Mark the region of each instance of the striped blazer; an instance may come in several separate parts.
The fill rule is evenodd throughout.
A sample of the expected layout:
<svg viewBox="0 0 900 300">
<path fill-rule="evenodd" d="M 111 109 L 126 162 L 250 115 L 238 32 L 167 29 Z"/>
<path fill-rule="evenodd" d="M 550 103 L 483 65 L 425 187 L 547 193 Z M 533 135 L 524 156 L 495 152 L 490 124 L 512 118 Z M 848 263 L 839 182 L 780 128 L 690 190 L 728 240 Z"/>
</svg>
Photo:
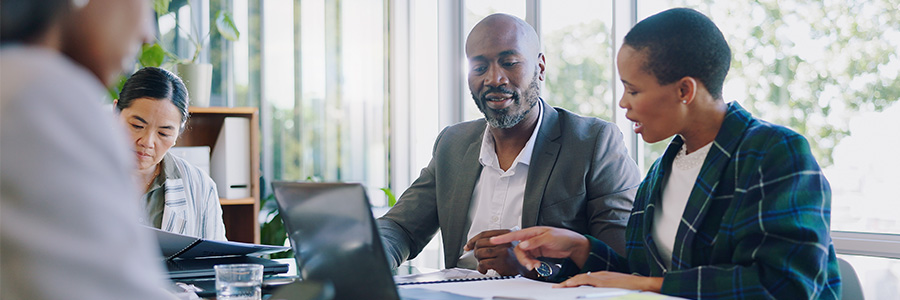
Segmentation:
<svg viewBox="0 0 900 300">
<path fill-rule="evenodd" d="M 211 178 L 203 171 L 171 153 L 167 153 L 163 160 L 165 176 L 165 202 L 161 227 L 162 230 L 208 239 L 226 241 L 225 229 L 222 217 L 222 212 L 215 184 Z"/>
<path fill-rule="evenodd" d="M 673 248 L 672 267 L 668 270 L 660 258 L 651 234 L 655 204 L 659 203 L 672 162 L 684 141 L 679 137 L 674 138 L 663 155 L 653 165 L 638 190 L 633 211 L 626 230 L 626 257 L 619 256 L 603 243 L 591 237 L 592 251 L 581 272 L 607 270 L 644 276 L 663 277 L 662 294 L 688 298 L 755 299 L 840 299 L 840 275 L 830 235 L 831 189 L 811 152 L 807 140 L 789 129 L 762 121 L 753 117 L 737 103 L 728 104 L 727 114 L 701 169 L 684 211 Z M 568 260 L 568 271 L 575 265 Z"/>
</svg>

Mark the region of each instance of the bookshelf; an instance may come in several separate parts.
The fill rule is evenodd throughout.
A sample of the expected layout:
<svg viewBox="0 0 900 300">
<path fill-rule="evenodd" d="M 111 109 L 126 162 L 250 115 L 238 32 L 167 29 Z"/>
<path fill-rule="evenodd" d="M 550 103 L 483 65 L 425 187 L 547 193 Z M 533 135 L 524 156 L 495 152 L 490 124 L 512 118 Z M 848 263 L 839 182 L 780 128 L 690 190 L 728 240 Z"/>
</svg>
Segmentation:
<svg viewBox="0 0 900 300">
<path fill-rule="evenodd" d="M 260 197 L 259 178 L 259 122 L 257 109 L 252 107 L 189 107 L 190 116 L 183 132 L 176 143 L 176 146 L 209 146 L 211 150 L 215 146 L 217 138 L 226 117 L 241 117 L 250 119 L 250 133 L 248 142 L 250 146 L 250 179 L 251 197 L 238 199 L 220 199 L 223 211 L 223 219 L 226 229 L 227 240 L 259 244 L 260 240 L 260 227 L 257 219 L 259 210 Z"/>
</svg>

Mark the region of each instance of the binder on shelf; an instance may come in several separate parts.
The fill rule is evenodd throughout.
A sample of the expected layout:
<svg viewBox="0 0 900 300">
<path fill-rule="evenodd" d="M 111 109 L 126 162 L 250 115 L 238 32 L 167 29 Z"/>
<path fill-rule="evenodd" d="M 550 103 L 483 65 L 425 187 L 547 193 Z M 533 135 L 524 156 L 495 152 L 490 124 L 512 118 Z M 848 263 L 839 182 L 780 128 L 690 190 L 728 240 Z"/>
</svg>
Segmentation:
<svg viewBox="0 0 900 300">
<path fill-rule="evenodd" d="M 210 176 L 216 184 L 219 197 L 229 199 L 247 198 L 251 196 L 250 177 L 250 127 L 250 120 L 242 117 L 225 117 L 217 139 L 212 151 L 210 165 Z"/>
<path fill-rule="evenodd" d="M 210 146 L 200 146 L 182 147 L 178 146 L 170 148 L 169 153 L 170 153 L 185 160 L 192 165 L 197 167 L 204 171 L 207 175 L 210 173 Z"/>
</svg>

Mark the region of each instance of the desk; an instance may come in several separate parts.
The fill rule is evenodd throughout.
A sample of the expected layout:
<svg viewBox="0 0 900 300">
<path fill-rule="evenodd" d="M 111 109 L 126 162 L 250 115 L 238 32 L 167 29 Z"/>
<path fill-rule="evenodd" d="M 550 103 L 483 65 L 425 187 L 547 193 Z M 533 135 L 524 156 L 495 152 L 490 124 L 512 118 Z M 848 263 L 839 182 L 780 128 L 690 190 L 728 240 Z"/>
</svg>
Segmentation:
<svg viewBox="0 0 900 300">
<path fill-rule="evenodd" d="M 523 278 L 514 279 L 449 283 L 422 285 L 409 285 L 399 286 L 398 289 L 425 288 L 432 290 L 453 292 L 459 294 L 472 293 L 472 290 L 478 289 L 492 291 L 512 291 L 508 293 L 496 293 L 500 295 L 506 295 L 518 298 L 506 298 L 510 299 L 576 299 L 577 296 L 598 294 L 596 299 L 614 299 L 618 298 L 636 300 L 652 299 L 656 300 L 663 299 L 682 299 L 675 297 L 670 297 L 656 293 L 631 291 L 616 289 L 602 289 L 586 287 L 579 288 L 557 289 L 548 292 L 550 283 L 538 282 Z M 404 275 L 434 272 L 438 269 L 419 268 L 405 264 L 392 271 L 396 275 Z M 289 264 L 289 271 L 283 275 L 297 275 L 297 269 L 294 259 L 276 259 L 277 262 Z M 600 292 L 614 292 L 608 297 L 601 297 Z M 541 293 L 551 295 L 547 297 L 540 297 Z M 483 298 L 490 300 L 492 298 Z M 267 295 L 262 299 L 266 299 Z"/>
<path fill-rule="evenodd" d="M 630 291 L 619 289 L 604 289 L 585 287 L 549 290 L 550 283 L 539 282 L 523 278 L 510 279 L 448 283 L 417 285 L 409 285 L 399 286 L 399 289 L 410 289 L 421 288 L 433 291 L 444 291 L 459 294 L 479 295 L 506 296 L 510 299 L 577 299 L 576 297 L 586 295 L 594 295 L 598 297 L 592 299 L 618 299 L 643 300 L 682 299 L 649 292 Z M 393 271 L 394 275 L 405 275 L 436 272 L 440 270 L 414 267 L 405 263 Z M 278 274 L 279 277 L 290 276 L 297 276 L 298 272 L 294 258 L 286 259 L 275 259 L 278 263 L 288 264 L 289 268 L 287 273 Z M 264 292 L 263 300 L 271 296 Z M 603 297 L 601 293 L 608 293 L 609 297 Z M 202 299 L 214 300 L 215 296 Z M 492 298 L 482 298 L 490 300 Z"/>
</svg>

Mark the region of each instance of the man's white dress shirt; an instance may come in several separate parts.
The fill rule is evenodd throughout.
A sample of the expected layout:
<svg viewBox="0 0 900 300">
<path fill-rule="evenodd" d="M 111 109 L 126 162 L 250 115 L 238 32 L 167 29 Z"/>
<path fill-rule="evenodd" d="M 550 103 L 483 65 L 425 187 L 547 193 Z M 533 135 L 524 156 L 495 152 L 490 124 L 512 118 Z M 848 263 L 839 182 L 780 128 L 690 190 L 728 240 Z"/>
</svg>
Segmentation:
<svg viewBox="0 0 900 300">
<path fill-rule="evenodd" d="M 490 125 L 486 126 L 479 155 L 479 161 L 482 166 L 482 170 L 473 192 L 469 213 L 470 228 L 465 241 L 486 230 L 521 228 L 524 196 L 527 177 L 536 138 L 540 128 L 543 115 L 542 107 L 539 103 L 534 106 L 538 109 L 539 117 L 536 125 L 529 139 L 508 170 L 504 171 L 499 165 L 499 160 L 496 153 L 494 140 L 490 130 Z M 473 269 L 477 268 L 477 260 L 471 255 L 464 255 L 458 264 L 459 267 Z"/>
</svg>

